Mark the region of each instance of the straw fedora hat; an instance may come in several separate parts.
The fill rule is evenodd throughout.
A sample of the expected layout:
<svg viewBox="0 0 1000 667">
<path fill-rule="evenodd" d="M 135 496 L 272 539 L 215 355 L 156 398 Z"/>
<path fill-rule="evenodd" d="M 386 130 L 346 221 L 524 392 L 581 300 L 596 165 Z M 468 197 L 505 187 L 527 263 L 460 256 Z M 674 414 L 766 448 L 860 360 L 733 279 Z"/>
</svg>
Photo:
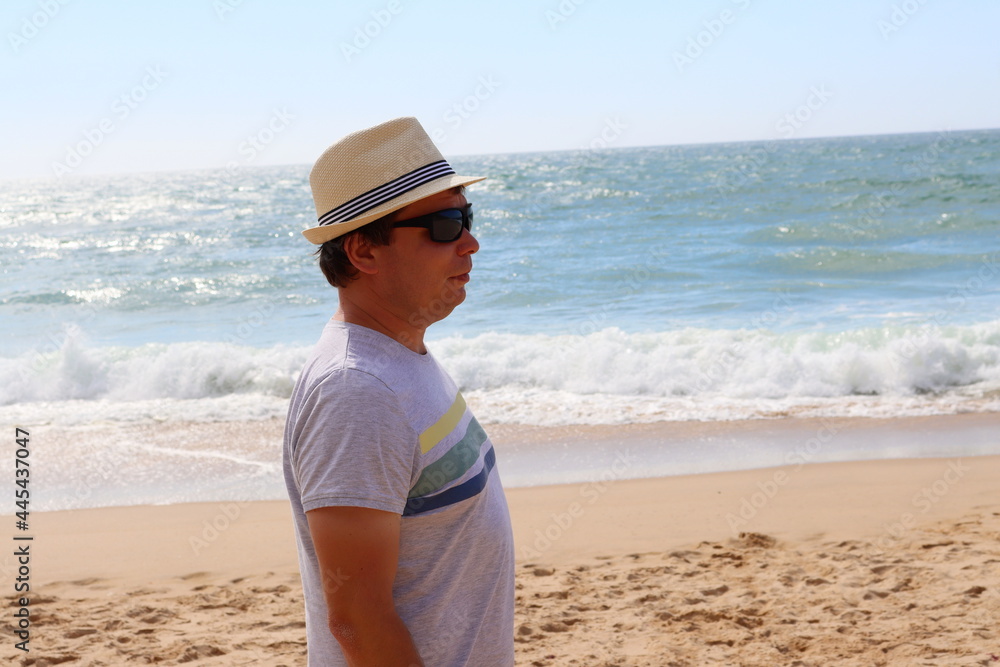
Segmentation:
<svg viewBox="0 0 1000 667">
<path fill-rule="evenodd" d="M 443 157 L 415 117 L 402 117 L 347 135 L 329 147 L 316 162 L 310 174 L 310 182 L 319 224 L 302 232 L 313 244 L 321 244 L 351 231 L 416 201 L 454 187 L 481 181 L 486 177 L 458 176 Z"/>
</svg>

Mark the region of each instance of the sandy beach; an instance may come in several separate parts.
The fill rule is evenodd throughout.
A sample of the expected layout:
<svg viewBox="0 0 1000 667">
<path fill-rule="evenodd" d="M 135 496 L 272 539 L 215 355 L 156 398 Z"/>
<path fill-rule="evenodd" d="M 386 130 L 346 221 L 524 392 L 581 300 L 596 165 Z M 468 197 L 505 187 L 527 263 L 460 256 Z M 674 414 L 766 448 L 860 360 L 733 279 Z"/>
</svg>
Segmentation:
<svg viewBox="0 0 1000 667">
<path fill-rule="evenodd" d="M 648 479 L 620 479 L 613 464 L 603 477 L 588 483 L 508 489 L 518 558 L 516 641 L 518 665 L 1000 665 L 1000 493 L 1000 455 L 829 463 Z M 25 666 L 155 664 L 304 666 L 305 636 L 295 548 L 287 503 L 277 501 L 104 508 L 33 514 L 30 571 L 31 634 L 28 654 L 17 650 L 10 619 L 18 604 L 11 592 L 4 653 L 12 664 Z M 10 582 L 18 566 L 10 548 L 0 564 Z"/>
</svg>

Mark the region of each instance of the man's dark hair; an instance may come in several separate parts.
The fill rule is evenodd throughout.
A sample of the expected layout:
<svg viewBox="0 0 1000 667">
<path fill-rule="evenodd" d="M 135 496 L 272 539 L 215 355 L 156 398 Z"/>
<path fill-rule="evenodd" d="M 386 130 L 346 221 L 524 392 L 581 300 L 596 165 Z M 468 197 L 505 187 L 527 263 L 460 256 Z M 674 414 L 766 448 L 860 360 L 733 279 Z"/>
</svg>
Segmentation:
<svg viewBox="0 0 1000 667">
<path fill-rule="evenodd" d="M 319 258 L 319 265 L 328 282 L 335 287 L 344 287 L 357 277 L 357 270 L 350 261 L 344 249 L 344 241 L 349 237 L 356 235 L 360 236 L 363 241 L 372 246 L 382 246 L 389 245 L 391 236 L 393 214 L 389 214 L 364 225 L 358 229 L 326 242 L 322 244 L 316 252 Z"/>
</svg>

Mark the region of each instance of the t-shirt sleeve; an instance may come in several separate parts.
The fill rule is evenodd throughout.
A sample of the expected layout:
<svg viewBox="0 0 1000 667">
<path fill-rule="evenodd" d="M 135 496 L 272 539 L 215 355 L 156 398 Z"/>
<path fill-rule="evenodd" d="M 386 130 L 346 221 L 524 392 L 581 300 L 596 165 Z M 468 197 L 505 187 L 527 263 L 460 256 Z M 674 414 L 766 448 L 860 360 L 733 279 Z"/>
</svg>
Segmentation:
<svg viewBox="0 0 1000 667">
<path fill-rule="evenodd" d="M 410 426 L 395 394 L 378 379 L 364 372 L 348 369 L 335 371 L 317 384 L 304 399 L 296 421 L 296 431 L 291 460 L 304 511 L 330 506 L 354 506 L 403 513 L 419 451 L 418 436 Z"/>
</svg>

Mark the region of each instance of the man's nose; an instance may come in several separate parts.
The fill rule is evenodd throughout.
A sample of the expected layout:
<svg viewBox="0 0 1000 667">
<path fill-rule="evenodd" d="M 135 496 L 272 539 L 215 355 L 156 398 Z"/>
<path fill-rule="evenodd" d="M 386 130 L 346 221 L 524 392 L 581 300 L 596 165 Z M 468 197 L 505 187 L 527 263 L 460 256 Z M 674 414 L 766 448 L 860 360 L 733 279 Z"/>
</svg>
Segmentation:
<svg viewBox="0 0 1000 667">
<path fill-rule="evenodd" d="M 480 244 L 471 231 L 467 229 L 463 229 L 462 234 L 458 241 L 458 252 L 460 255 L 471 254 L 475 254 L 480 249 Z"/>
</svg>

